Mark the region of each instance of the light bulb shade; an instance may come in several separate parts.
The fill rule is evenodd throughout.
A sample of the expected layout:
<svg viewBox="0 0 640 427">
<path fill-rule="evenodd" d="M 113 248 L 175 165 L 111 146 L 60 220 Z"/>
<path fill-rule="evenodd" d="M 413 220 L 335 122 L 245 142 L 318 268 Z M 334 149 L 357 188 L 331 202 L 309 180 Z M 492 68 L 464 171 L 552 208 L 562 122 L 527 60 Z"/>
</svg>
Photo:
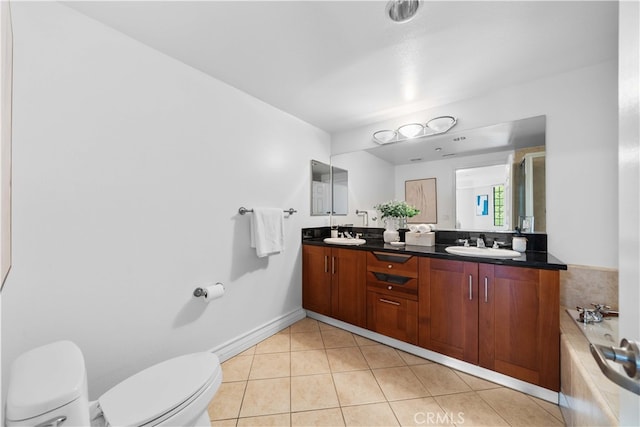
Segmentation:
<svg viewBox="0 0 640 427">
<path fill-rule="evenodd" d="M 423 132 L 424 128 L 421 124 L 417 123 L 408 124 L 401 126 L 398 130 L 399 134 L 406 138 L 414 138 L 418 136 Z"/>
<path fill-rule="evenodd" d="M 449 130 L 455 125 L 457 121 L 455 117 L 449 116 L 440 116 L 430 120 L 426 123 L 426 127 L 432 130 L 436 133 L 443 133 Z"/>
<path fill-rule="evenodd" d="M 393 130 L 382 130 L 375 132 L 373 135 L 374 142 L 378 143 L 379 144 L 386 144 L 391 142 L 396 138 L 397 134 L 397 132 Z"/>
</svg>

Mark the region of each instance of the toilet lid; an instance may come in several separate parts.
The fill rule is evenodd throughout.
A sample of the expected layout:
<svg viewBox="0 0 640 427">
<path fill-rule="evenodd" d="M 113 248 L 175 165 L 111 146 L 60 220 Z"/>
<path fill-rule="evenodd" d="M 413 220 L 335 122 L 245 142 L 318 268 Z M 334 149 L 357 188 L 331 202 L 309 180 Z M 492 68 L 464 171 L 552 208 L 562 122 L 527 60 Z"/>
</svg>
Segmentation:
<svg viewBox="0 0 640 427">
<path fill-rule="evenodd" d="M 108 391 L 98 399 L 106 421 L 113 426 L 139 426 L 150 422 L 166 414 L 201 392 L 212 380 L 220 369 L 218 357 L 211 353 L 196 353 L 182 356 L 162 362 L 144 370 L 120 383 Z"/>
</svg>

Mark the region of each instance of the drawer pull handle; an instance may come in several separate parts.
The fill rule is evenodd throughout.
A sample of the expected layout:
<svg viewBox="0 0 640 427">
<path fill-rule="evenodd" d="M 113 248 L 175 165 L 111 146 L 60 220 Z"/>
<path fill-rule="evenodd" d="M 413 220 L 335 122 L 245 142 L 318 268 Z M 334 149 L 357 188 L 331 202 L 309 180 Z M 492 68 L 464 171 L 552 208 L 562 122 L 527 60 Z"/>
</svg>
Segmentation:
<svg viewBox="0 0 640 427">
<path fill-rule="evenodd" d="M 485 303 L 488 303 L 488 279 L 486 276 L 484 279 L 484 287 L 485 299 L 484 297 Z"/>
<path fill-rule="evenodd" d="M 469 300 L 471 300 L 473 299 L 472 286 L 472 276 L 470 273 L 469 278 Z"/>
<path fill-rule="evenodd" d="M 392 286 L 388 286 L 388 290 L 392 290 L 394 288 Z"/>
<path fill-rule="evenodd" d="M 332 275 L 335 274 L 335 257 L 332 257 L 332 263 L 331 261 L 332 269 Z"/>
<path fill-rule="evenodd" d="M 388 266 L 389 270 L 390 269 L 393 267 L 390 263 Z"/>
<path fill-rule="evenodd" d="M 400 306 L 400 303 L 393 301 L 381 298 L 380 297 L 379 301 L 385 303 L 394 305 L 399 306 Z"/>
<path fill-rule="evenodd" d="M 324 272 L 327 273 L 328 273 L 328 257 L 326 254 L 324 257 Z"/>
</svg>

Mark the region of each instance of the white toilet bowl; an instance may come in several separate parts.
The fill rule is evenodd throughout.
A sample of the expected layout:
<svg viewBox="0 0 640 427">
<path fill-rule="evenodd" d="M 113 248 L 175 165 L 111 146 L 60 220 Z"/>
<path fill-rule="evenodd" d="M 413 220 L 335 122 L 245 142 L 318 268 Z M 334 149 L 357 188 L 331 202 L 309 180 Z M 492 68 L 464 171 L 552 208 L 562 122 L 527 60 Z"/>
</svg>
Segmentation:
<svg viewBox="0 0 640 427">
<path fill-rule="evenodd" d="M 84 358 L 79 348 L 71 341 L 58 341 L 29 351 L 17 358 L 11 369 L 7 397 L 5 421 L 7 426 L 40 426 L 44 427 L 97 426 L 210 426 L 207 407 L 222 382 L 222 372 L 217 355 L 205 352 L 184 355 L 160 363 L 144 370 L 126 379 L 102 395 L 97 401 L 89 402 Z"/>
</svg>

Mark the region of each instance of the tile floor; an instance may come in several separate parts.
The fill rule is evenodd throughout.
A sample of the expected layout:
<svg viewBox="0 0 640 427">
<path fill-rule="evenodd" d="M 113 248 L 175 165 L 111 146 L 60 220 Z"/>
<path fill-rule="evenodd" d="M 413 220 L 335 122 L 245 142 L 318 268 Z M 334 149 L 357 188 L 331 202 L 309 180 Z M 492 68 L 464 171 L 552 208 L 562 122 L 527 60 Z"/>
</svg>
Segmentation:
<svg viewBox="0 0 640 427">
<path fill-rule="evenodd" d="M 309 318 L 305 318 L 222 364 L 224 381 L 209 407 L 209 413 L 213 426 L 430 426 L 436 425 L 457 426 L 560 426 L 565 424 L 558 406 L 544 401 L 403 352 Z"/>
</svg>

